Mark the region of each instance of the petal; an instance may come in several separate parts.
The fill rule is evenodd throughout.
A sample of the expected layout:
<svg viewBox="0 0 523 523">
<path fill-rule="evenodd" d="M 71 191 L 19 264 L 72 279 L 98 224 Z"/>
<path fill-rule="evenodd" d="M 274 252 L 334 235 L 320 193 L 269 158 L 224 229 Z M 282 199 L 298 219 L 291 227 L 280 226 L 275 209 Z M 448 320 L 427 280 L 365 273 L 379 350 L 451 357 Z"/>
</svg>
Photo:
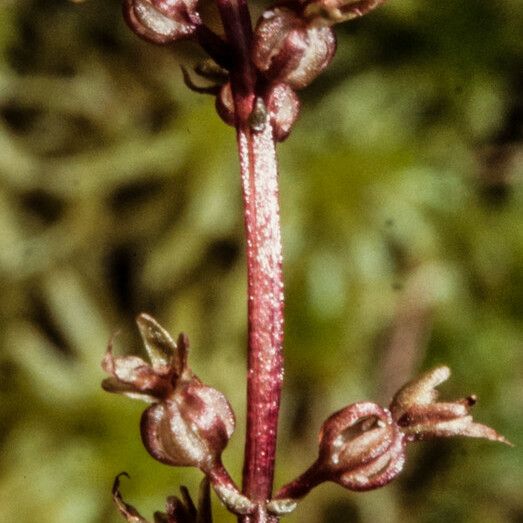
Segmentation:
<svg viewBox="0 0 523 523">
<path fill-rule="evenodd" d="M 456 402 L 440 402 L 427 405 L 423 404 L 419 405 L 412 405 L 397 421 L 398 425 L 402 427 L 420 424 L 426 424 L 452 420 L 457 418 L 461 418 L 468 416 L 471 404 L 461 400 Z"/>
<path fill-rule="evenodd" d="M 187 19 L 190 14 L 196 15 L 196 8 L 199 0 L 151 0 L 152 5 L 166 16 L 181 21 Z"/>
<path fill-rule="evenodd" d="M 390 413 L 385 409 L 374 403 L 368 402 L 358 402 L 350 405 L 332 414 L 323 424 L 320 434 L 320 442 L 337 445 L 336 441 L 341 435 L 345 438 L 350 437 L 349 430 L 357 424 L 366 419 L 373 418 L 379 419 L 386 423 L 390 421 Z"/>
<path fill-rule="evenodd" d="M 427 424 L 412 425 L 407 428 L 404 432 L 418 440 L 436 437 L 446 437 L 461 436 L 477 438 L 482 438 L 503 443 L 513 446 L 508 440 L 491 428 L 485 425 L 474 422 L 472 416 L 467 416 L 453 420 Z"/>
<path fill-rule="evenodd" d="M 102 362 L 102 369 L 113 376 L 102 381 L 102 387 L 109 392 L 121 393 L 133 398 L 141 399 L 149 402 L 165 396 L 171 387 L 169 380 L 166 380 L 164 376 L 155 372 L 152 367 L 139 357 L 134 356 L 118 357 L 114 357 L 112 351 L 114 335 L 109 343 L 107 351 Z"/>
<path fill-rule="evenodd" d="M 113 359 L 114 371 L 113 373 L 114 377 L 123 382 L 128 383 L 134 382 L 138 377 L 142 378 L 148 376 L 152 377 L 155 376 L 153 369 L 145 361 L 138 357 L 134 356 L 129 356 L 125 357 L 118 357 Z"/>
<path fill-rule="evenodd" d="M 336 38 L 333 30 L 329 27 L 316 27 L 307 27 L 304 33 L 304 39 L 306 43 L 305 51 L 302 56 L 298 64 L 291 73 L 286 76 L 285 80 L 293 89 L 300 89 L 305 87 L 311 83 L 329 64 L 333 59 L 336 49 Z"/>
<path fill-rule="evenodd" d="M 197 426 L 199 434 L 206 438 L 212 445 L 224 448 L 235 430 L 235 416 L 230 404 L 224 395 L 218 390 L 195 381 L 193 381 L 180 391 L 180 395 L 179 399 L 182 415 L 188 424 L 192 426 Z"/>
<path fill-rule="evenodd" d="M 118 357 L 114 357 L 112 352 L 114 335 L 108 345 L 107 351 L 102 362 L 102 367 L 105 372 L 109 373 L 112 377 L 107 379 L 102 382 L 102 387 L 109 392 L 117 393 L 121 393 L 133 398 L 142 399 L 146 401 L 154 401 L 156 397 L 160 397 L 164 396 L 169 388 L 169 384 L 162 376 L 155 373 L 151 366 L 139 357 L 134 356 Z"/>
<path fill-rule="evenodd" d="M 167 331 L 152 317 L 142 312 L 136 319 L 136 322 L 151 362 L 154 369 L 163 368 L 170 365 L 173 358 L 177 351 L 177 345 Z"/>
<path fill-rule="evenodd" d="M 126 23 L 137 35 L 150 42 L 160 45 L 166 45 L 171 43 L 178 38 L 174 35 L 170 34 L 164 34 L 156 32 L 150 25 L 154 25 L 152 22 L 155 17 L 163 17 L 158 20 L 170 20 L 153 7 L 142 6 L 146 3 L 146 0 L 139 0 L 143 12 L 139 16 L 140 7 L 136 13 L 136 5 L 135 0 L 124 0 L 123 9 L 123 15 Z M 145 11 L 150 11 L 152 15 L 152 20 L 148 23 L 143 22 Z M 180 25 L 176 22 L 172 20 L 173 29 Z"/>
<path fill-rule="evenodd" d="M 282 83 L 276 83 L 271 89 L 267 101 L 267 107 L 273 128 L 276 141 L 283 141 L 289 134 L 293 125 L 299 114 L 300 103 L 298 97 L 288 84 Z"/>
<path fill-rule="evenodd" d="M 107 378 L 102 381 L 102 387 L 105 391 L 113 393 L 118 393 L 134 399 L 145 401 L 149 403 L 153 403 L 159 400 L 152 395 L 145 393 L 137 392 L 136 388 L 133 384 L 124 383 L 115 378 Z"/>
<path fill-rule="evenodd" d="M 101 364 L 103 370 L 119 380 L 130 383 L 134 380 L 134 375 L 139 368 L 147 368 L 152 371 L 151 367 L 143 359 L 134 356 L 122 357 L 114 357 L 113 352 L 113 343 L 118 333 L 114 333 L 108 344 L 107 350 Z"/>
<path fill-rule="evenodd" d="M 160 37 L 167 38 L 173 41 L 179 39 L 189 36 L 194 32 L 195 26 L 187 20 L 176 20 L 167 16 L 154 6 L 147 0 L 134 0 L 134 13 L 137 19 L 144 27 Z"/>
<path fill-rule="evenodd" d="M 260 18 L 257 26 L 255 30 L 256 36 L 254 41 L 253 56 L 253 60 L 257 67 L 262 71 L 267 71 L 271 66 L 273 58 L 278 55 L 281 50 L 287 36 L 293 30 L 301 25 L 301 20 L 295 12 L 281 6 L 265 11 Z"/>
<path fill-rule="evenodd" d="M 391 402 L 390 409 L 393 415 L 394 419 L 398 420 L 412 405 L 427 405 L 436 401 L 438 394 L 435 387 L 447 380 L 450 375 L 450 369 L 444 365 L 433 369 L 425 373 L 408 383 L 398 391 Z"/>
<path fill-rule="evenodd" d="M 346 470 L 366 463 L 374 459 L 384 453 L 392 445 L 394 436 L 394 427 L 389 428 L 385 427 L 366 431 L 353 439 L 344 443 L 342 448 L 337 456 L 331 456 L 337 458 L 337 462 Z"/>
</svg>

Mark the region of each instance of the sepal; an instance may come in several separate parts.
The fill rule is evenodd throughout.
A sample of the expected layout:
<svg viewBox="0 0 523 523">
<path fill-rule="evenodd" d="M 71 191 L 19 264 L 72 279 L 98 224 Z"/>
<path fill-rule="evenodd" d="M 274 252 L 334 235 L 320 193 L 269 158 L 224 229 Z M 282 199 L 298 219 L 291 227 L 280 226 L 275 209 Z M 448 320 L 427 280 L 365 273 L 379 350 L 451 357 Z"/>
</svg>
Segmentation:
<svg viewBox="0 0 523 523">
<path fill-rule="evenodd" d="M 436 387 L 445 381 L 450 377 L 450 369 L 445 366 L 440 366 L 429 371 L 407 384 L 398 391 L 391 402 L 390 409 L 394 419 L 409 441 L 419 440 L 436 437 L 444 437 L 461 436 L 486 439 L 511 445 L 509 441 L 493 429 L 485 425 L 474 422 L 469 410 L 477 403 L 477 398 L 473 395 L 451 402 L 438 402 L 438 392 Z"/>
</svg>

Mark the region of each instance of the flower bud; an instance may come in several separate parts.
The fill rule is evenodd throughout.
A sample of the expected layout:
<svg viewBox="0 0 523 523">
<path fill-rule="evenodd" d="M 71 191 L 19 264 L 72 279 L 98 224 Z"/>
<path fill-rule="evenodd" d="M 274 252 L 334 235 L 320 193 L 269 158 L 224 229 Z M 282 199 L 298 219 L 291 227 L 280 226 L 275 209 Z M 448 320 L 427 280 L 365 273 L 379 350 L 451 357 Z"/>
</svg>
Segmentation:
<svg viewBox="0 0 523 523">
<path fill-rule="evenodd" d="M 306 86 L 314 80 L 332 60 L 336 47 L 335 36 L 331 28 L 324 25 L 319 25 L 303 18 L 299 13 L 300 7 L 293 9 L 289 7 L 276 7 L 264 12 L 255 30 L 254 44 L 252 57 L 256 66 L 269 80 L 286 83 L 294 89 L 300 89 Z"/>
<path fill-rule="evenodd" d="M 142 439 L 145 447 L 154 458 L 164 463 L 175 466 L 195 466 L 208 472 L 218 461 L 234 430 L 235 422 L 231 407 L 225 397 L 217 390 L 199 383 L 199 379 L 195 378 L 187 383 L 179 384 L 173 394 L 167 399 L 148 408 L 142 415 L 141 426 Z"/>
<path fill-rule="evenodd" d="M 191 37 L 201 22 L 199 15 L 196 11 L 197 1 L 193 0 L 125 0 L 123 9 L 125 21 L 133 31 L 144 39 L 157 44 L 167 44 L 182 39 Z"/>
<path fill-rule="evenodd" d="M 401 471 L 405 460 L 403 435 L 395 424 L 389 411 L 373 403 L 363 402 L 350 405 L 334 414 L 325 421 L 320 434 L 320 452 L 318 460 L 319 465 L 328 480 L 334 481 L 351 490 L 368 490 L 382 486 L 394 479 Z"/>
</svg>

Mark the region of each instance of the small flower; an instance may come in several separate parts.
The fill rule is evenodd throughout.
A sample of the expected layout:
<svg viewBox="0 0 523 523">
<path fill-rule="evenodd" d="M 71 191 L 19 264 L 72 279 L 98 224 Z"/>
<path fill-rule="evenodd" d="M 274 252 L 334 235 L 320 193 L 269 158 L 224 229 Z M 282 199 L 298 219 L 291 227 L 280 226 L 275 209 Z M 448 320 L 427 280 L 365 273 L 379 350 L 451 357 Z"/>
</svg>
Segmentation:
<svg viewBox="0 0 523 523">
<path fill-rule="evenodd" d="M 200 17 L 196 9 L 198 0 L 125 0 L 123 10 L 125 19 L 130 28 L 137 34 L 148 41 L 163 45 L 179 40 L 191 37 L 201 23 Z"/>
<path fill-rule="evenodd" d="M 437 402 L 438 392 L 435 388 L 450 377 L 450 369 L 445 366 L 440 366 L 429 371 L 402 387 L 394 397 L 390 406 L 390 410 L 395 421 L 409 441 L 421 440 L 433 437 L 440 437 L 463 436 L 487 439 L 509 444 L 507 440 L 490 427 L 474 422 L 470 412 L 471 407 L 475 405 L 477 399 L 474 395 L 451 402 Z"/>
<path fill-rule="evenodd" d="M 105 390 L 144 400 L 153 404 L 142 414 L 141 427 L 142 439 L 146 448 L 153 457 L 164 463 L 175 466 L 197 466 L 207 473 L 220 463 L 220 456 L 234 430 L 235 424 L 234 414 L 225 396 L 214 388 L 204 385 L 187 365 L 188 341 L 187 336 L 180 334 L 177 344 L 164 329 L 150 316 L 142 313 L 136 320 L 151 362 L 150 364 L 135 356 L 113 357 L 111 342 L 102 364 L 103 369 L 112 376 L 101 383 Z"/>
<path fill-rule="evenodd" d="M 364 402 L 352 404 L 331 415 L 323 424 L 319 440 L 319 456 L 315 463 L 299 477 L 285 486 L 277 494 L 275 498 L 288 501 L 303 497 L 314 487 L 323 481 L 333 481 L 350 490 L 360 491 L 378 488 L 387 484 L 402 471 L 405 461 L 405 448 L 408 443 L 432 437 L 464 436 L 487 439 L 511 445 L 509 441 L 490 427 L 473 421 L 470 410 L 476 401 L 475 395 L 452 402 L 436 402 L 438 395 L 435 387 L 449 378 L 450 370 L 446 367 L 437 367 L 402 387 L 394 397 L 388 410 L 374 403 Z"/>
</svg>

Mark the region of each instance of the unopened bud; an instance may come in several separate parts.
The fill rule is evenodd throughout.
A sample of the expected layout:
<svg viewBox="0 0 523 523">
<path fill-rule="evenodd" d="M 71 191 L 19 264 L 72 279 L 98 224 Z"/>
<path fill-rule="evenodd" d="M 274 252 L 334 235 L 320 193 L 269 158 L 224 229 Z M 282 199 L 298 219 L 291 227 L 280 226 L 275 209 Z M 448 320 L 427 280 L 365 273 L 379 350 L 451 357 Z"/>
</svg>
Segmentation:
<svg viewBox="0 0 523 523">
<path fill-rule="evenodd" d="M 175 466 L 195 466 L 205 471 L 209 471 L 218 460 L 234 430 L 235 422 L 233 412 L 226 398 L 217 390 L 202 384 L 196 378 L 185 384 L 180 384 L 169 398 L 148 408 L 142 416 L 141 425 L 142 440 L 146 448 L 153 457 L 164 463 Z"/>
<path fill-rule="evenodd" d="M 334 414 L 325 421 L 320 434 L 320 452 L 318 463 L 327 479 L 334 481 L 351 490 L 368 490 L 382 486 L 394 479 L 401 471 L 405 460 L 403 435 L 395 424 L 389 411 L 373 403 L 363 402 L 350 405 Z"/>
<path fill-rule="evenodd" d="M 266 11 L 260 19 L 256 28 L 252 58 L 256 66 L 269 79 L 276 82 L 284 82 L 294 89 L 301 89 L 313 81 L 327 66 L 333 58 L 336 47 L 335 35 L 330 27 L 316 24 L 307 20 L 296 10 L 286 7 L 276 7 Z"/>
</svg>

